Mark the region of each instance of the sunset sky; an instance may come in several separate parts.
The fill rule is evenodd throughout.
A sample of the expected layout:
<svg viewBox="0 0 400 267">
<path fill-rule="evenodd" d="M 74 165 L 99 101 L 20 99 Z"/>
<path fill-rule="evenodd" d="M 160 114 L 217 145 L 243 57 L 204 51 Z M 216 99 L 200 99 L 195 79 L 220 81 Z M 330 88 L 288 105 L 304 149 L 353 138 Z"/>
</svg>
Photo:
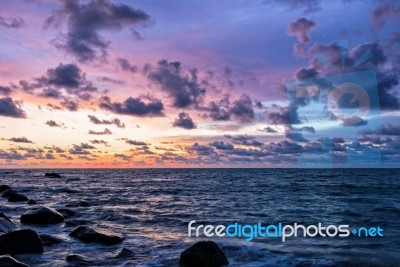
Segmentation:
<svg viewBox="0 0 400 267">
<path fill-rule="evenodd" d="M 368 166 L 397 167 L 400 160 L 400 98 L 399 94 L 400 56 L 400 2 L 379 0 L 371 1 L 344 0 L 340 1 L 317 0 L 197 1 L 188 0 L 154 1 L 2 0 L 0 7 L 0 167 L 87 168 L 124 167 L 266 167 L 305 166 L 318 167 L 326 163 L 336 166 Z M 344 72 L 353 83 L 368 83 L 374 92 L 369 91 L 369 114 L 343 118 L 328 109 L 326 97 L 334 87 L 321 85 L 333 75 L 343 77 Z M 292 100 L 289 92 L 292 84 L 307 79 L 307 90 L 319 90 L 315 96 Z M 355 104 L 350 100 L 342 99 L 344 107 Z M 360 73 L 367 70 L 374 74 L 363 77 Z"/>
</svg>

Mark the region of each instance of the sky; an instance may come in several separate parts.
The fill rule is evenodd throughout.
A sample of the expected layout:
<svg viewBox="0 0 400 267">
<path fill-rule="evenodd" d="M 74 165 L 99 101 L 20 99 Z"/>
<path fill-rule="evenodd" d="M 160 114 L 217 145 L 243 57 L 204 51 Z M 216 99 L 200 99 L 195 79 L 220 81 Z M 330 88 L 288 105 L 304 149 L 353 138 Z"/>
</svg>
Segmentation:
<svg viewBox="0 0 400 267">
<path fill-rule="evenodd" d="M 173 167 L 400 167 L 400 85 L 400 2 L 385 0 L 344 0 L 340 1 L 314 0 L 199 1 L 187 0 L 156 1 L 66 0 L 2 0 L 0 7 L 0 168 L 118 168 Z"/>
</svg>

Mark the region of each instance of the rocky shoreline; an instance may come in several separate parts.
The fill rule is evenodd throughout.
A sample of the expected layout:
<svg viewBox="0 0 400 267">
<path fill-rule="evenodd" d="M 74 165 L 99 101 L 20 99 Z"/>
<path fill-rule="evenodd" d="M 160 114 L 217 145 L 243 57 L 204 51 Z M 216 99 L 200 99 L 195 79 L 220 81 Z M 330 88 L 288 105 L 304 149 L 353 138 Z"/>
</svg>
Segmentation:
<svg viewBox="0 0 400 267">
<path fill-rule="evenodd" d="M 65 205 L 65 208 L 53 209 L 44 205 L 38 205 L 36 201 L 24 195 L 19 193 L 8 185 L 0 185 L 0 191 L 1 197 L 11 202 L 24 202 L 29 205 L 32 205 L 32 208 L 20 216 L 20 223 L 25 226 L 20 228 L 5 214 L 0 212 L 0 266 L 20 267 L 29 266 L 25 263 L 23 263 L 14 258 L 15 255 L 26 254 L 35 254 L 46 253 L 46 247 L 62 243 L 62 239 L 46 234 L 42 234 L 38 233 L 32 229 L 26 228 L 30 225 L 39 225 L 44 227 L 51 225 L 65 223 L 65 225 L 76 227 L 68 235 L 84 243 L 93 243 L 110 246 L 122 243 L 124 240 L 124 236 L 118 233 L 114 233 L 111 229 L 102 229 L 88 226 L 89 222 L 82 220 L 74 220 L 73 218 L 76 213 L 73 209 L 77 207 L 84 208 L 90 205 L 87 201 L 81 200 Z M 179 258 L 179 265 L 185 267 L 215 267 L 224 266 L 229 264 L 228 260 L 218 245 L 211 241 L 200 241 L 182 252 Z M 91 266 L 92 260 L 85 256 L 77 254 L 68 254 L 65 259 L 68 266 Z M 113 256 L 115 258 L 126 259 L 130 257 L 134 257 L 134 252 L 128 248 L 122 247 L 115 252 Z M 61 175 L 54 173 L 46 173 L 44 176 L 54 178 L 61 178 Z"/>
</svg>

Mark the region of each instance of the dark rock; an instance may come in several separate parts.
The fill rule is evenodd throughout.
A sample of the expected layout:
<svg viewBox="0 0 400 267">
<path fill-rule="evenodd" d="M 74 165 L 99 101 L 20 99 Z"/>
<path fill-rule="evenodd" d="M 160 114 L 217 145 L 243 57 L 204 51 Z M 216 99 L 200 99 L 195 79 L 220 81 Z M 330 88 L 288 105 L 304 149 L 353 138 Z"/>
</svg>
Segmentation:
<svg viewBox="0 0 400 267">
<path fill-rule="evenodd" d="M 40 207 L 33 210 L 29 211 L 22 215 L 20 219 L 21 223 L 30 224 L 43 224 L 41 225 L 56 224 L 62 222 L 64 219 L 62 215 L 58 212 L 57 211 L 47 207 L 43 206 Z"/>
<path fill-rule="evenodd" d="M 45 173 L 45 177 L 56 178 L 62 178 L 60 174 L 54 173 Z"/>
<path fill-rule="evenodd" d="M 11 187 L 7 185 L 0 185 L 0 192 L 4 192 L 4 191 L 12 189 L 11 188 Z"/>
<path fill-rule="evenodd" d="M 17 194 L 17 191 L 10 189 L 9 189 L 5 191 L 4 192 L 1 197 L 3 198 L 7 198 L 14 194 Z"/>
<path fill-rule="evenodd" d="M 68 207 L 89 207 L 89 203 L 86 201 L 76 201 L 72 203 L 65 205 Z"/>
<path fill-rule="evenodd" d="M 66 261 L 67 261 L 74 264 L 76 266 L 89 266 L 91 265 L 90 260 L 83 256 L 78 254 L 71 254 L 66 257 Z"/>
<path fill-rule="evenodd" d="M 134 252 L 131 250 L 126 248 L 122 248 L 115 252 L 114 258 L 127 258 L 133 256 Z"/>
<path fill-rule="evenodd" d="M 25 195 L 17 193 L 13 194 L 12 194 L 7 198 L 9 202 L 17 202 L 28 201 L 28 199 Z"/>
<path fill-rule="evenodd" d="M 218 267 L 230 264 L 229 263 L 225 255 L 215 243 L 211 241 L 200 241 L 192 246 L 181 253 L 179 263 L 186 267 L 205 267 L 203 266 L 212 267 Z"/>
<path fill-rule="evenodd" d="M 10 218 L 3 213 L 0 213 L 0 218 L 2 218 L 10 222 L 11 223 L 13 223 Z"/>
<path fill-rule="evenodd" d="M 0 266 L 5 267 L 29 267 L 29 266 L 25 264 L 18 261 L 9 255 L 2 255 L 4 256 L 0 256 Z"/>
<path fill-rule="evenodd" d="M 85 225 L 89 223 L 87 220 L 68 220 L 66 223 L 67 226 L 74 226 Z"/>
<path fill-rule="evenodd" d="M 68 218 L 73 216 L 77 213 L 76 212 L 70 209 L 57 209 L 58 212 L 63 215 L 64 218 Z"/>
<path fill-rule="evenodd" d="M 27 203 L 27 204 L 32 205 L 36 204 L 38 203 L 34 200 L 30 199 Z"/>
<path fill-rule="evenodd" d="M 16 225 L 11 222 L 3 218 L 0 218 L 0 234 L 2 233 L 6 233 L 16 230 Z"/>
<path fill-rule="evenodd" d="M 18 254 L 42 253 L 43 251 L 42 241 L 39 236 L 36 232 L 30 229 L 21 229 L 23 230 L 18 230 L 0 235 L 0 255 L 9 254 L 13 255 Z"/>
<path fill-rule="evenodd" d="M 62 240 L 58 238 L 54 237 L 50 235 L 44 234 L 40 234 L 39 236 L 42 240 L 43 246 L 48 246 L 58 244 L 62 242 Z"/>
<path fill-rule="evenodd" d="M 87 226 L 77 226 L 69 235 L 73 237 L 75 237 L 84 242 L 91 243 L 100 243 L 108 245 L 113 245 L 122 242 L 123 238 L 122 236 L 105 230 L 98 229 L 94 229 Z"/>
</svg>

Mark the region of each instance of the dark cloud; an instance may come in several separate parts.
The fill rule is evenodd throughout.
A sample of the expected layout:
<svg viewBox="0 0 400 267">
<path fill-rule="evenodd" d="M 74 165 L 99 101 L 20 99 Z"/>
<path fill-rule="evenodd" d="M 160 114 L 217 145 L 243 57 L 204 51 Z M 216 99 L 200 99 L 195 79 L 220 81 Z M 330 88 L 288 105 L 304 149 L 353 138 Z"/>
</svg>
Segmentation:
<svg viewBox="0 0 400 267">
<path fill-rule="evenodd" d="M 152 98 L 148 98 L 146 103 L 140 98 L 134 98 L 130 97 L 123 102 L 122 103 L 118 102 L 112 102 L 109 97 L 102 97 L 99 104 L 100 108 L 119 114 L 129 115 L 143 117 L 161 116 L 165 116 L 163 112 L 164 108 L 163 103 L 158 99 Z"/>
<path fill-rule="evenodd" d="M 13 101 L 13 99 L 9 97 L 4 97 L 6 98 L 0 98 L 0 116 L 12 117 L 17 118 L 26 118 L 26 114 L 25 113 L 21 108 L 21 102 L 17 101 Z"/>
<path fill-rule="evenodd" d="M 96 117 L 97 116 L 92 115 L 88 115 L 90 121 L 95 124 L 102 125 L 112 125 L 112 124 L 118 127 L 119 128 L 125 128 L 125 124 L 120 121 L 120 119 L 116 118 L 115 118 L 111 120 L 104 120 L 106 119 L 101 120 Z"/>
<path fill-rule="evenodd" d="M 238 136 L 225 135 L 226 138 L 231 139 L 234 144 L 236 144 L 246 146 L 261 146 L 264 144 L 256 140 L 254 136 L 250 136 L 246 134 L 244 135 L 236 135 Z"/>
<path fill-rule="evenodd" d="M 292 36 L 296 36 L 299 42 L 302 43 L 306 43 L 310 41 L 309 33 L 315 25 L 316 24 L 312 21 L 305 18 L 301 18 L 297 20 L 289 24 L 289 25 L 287 29 L 287 33 Z"/>
<path fill-rule="evenodd" d="M 32 143 L 34 142 L 30 140 L 25 137 L 13 137 L 9 139 L 8 140 L 8 141 L 18 143 Z"/>
<path fill-rule="evenodd" d="M 64 99 L 61 103 L 60 101 L 61 106 L 70 111 L 77 111 L 79 107 L 79 104 L 75 101 L 67 99 Z"/>
<path fill-rule="evenodd" d="M 89 134 L 94 135 L 110 135 L 113 133 L 107 128 L 106 128 L 102 131 L 95 131 L 91 130 L 90 129 Z"/>
<path fill-rule="evenodd" d="M 103 144 L 105 146 L 109 146 L 109 143 L 107 141 L 103 140 L 99 140 L 95 139 L 96 140 L 91 140 L 90 143 L 95 144 Z"/>
<path fill-rule="evenodd" d="M 240 98 L 236 100 L 231 103 L 228 95 L 226 95 L 217 102 L 213 101 L 210 102 L 207 107 L 202 109 L 208 112 L 204 115 L 211 117 L 215 121 L 227 121 L 232 119 L 242 123 L 249 123 L 255 120 L 255 116 L 252 99 L 247 94 L 243 94 Z"/>
<path fill-rule="evenodd" d="M 388 3 L 380 4 L 376 7 L 372 9 L 371 13 L 371 17 L 375 26 L 380 28 L 384 26 L 389 19 L 397 19 L 399 22 L 400 14 L 400 5 L 399 3 L 391 2 L 393 3 Z"/>
<path fill-rule="evenodd" d="M 232 145 L 232 144 L 221 141 L 215 141 L 209 144 L 209 145 L 216 148 L 218 150 L 230 150 L 234 149 L 234 145 Z"/>
<path fill-rule="evenodd" d="M 45 124 L 51 127 L 64 127 L 64 124 L 62 123 L 57 123 L 57 122 L 53 120 L 50 120 L 45 123 Z"/>
<path fill-rule="evenodd" d="M 231 114 L 240 122 L 247 123 L 253 121 L 255 117 L 254 111 L 251 98 L 247 95 L 243 94 L 238 100 L 234 101 L 232 106 L 230 109 L 230 114 Z"/>
<path fill-rule="evenodd" d="M 67 25 L 67 32 L 61 38 L 53 40 L 54 45 L 72 55 L 82 62 L 89 62 L 101 58 L 107 57 L 107 50 L 111 42 L 100 33 L 105 30 L 113 31 L 120 30 L 127 26 L 131 26 L 140 24 L 144 25 L 150 22 L 150 16 L 140 9 L 136 9 L 124 4 L 116 4 L 106 0 L 93 0 L 87 3 L 81 3 L 77 0 L 62 0 L 63 6 L 61 9 L 54 11 L 52 15 L 46 20 L 45 27 L 53 26 L 59 28 L 64 19 L 66 19 Z"/>
<path fill-rule="evenodd" d="M 43 91 L 39 93 L 39 96 L 46 98 L 60 99 L 62 95 L 61 91 L 59 89 L 51 88 L 46 88 L 42 90 Z"/>
<path fill-rule="evenodd" d="M 278 131 L 276 129 L 269 126 L 266 127 L 262 129 L 258 129 L 258 131 L 262 132 L 271 133 L 277 133 Z"/>
<path fill-rule="evenodd" d="M 119 80 L 113 79 L 109 77 L 105 76 L 102 76 L 98 78 L 97 81 L 104 82 L 106 82 L 118 85 L 123 85 L 126 83 L 122 80 Z"/>
<path fill-rule="evenodd" d="M 266 121 L 269 123 L 276 125 L 288 125 L 297 124 L 301 123 L 301 119 L 298 115 L 298 107 L 292 104 L 292 105 L 286 107 L 282 107 L 275 105 L 274 105 L 268 109 L 265 113 Z"/>
<path fill-rule="evenodd" d="M 271 4 L 285 6 L 292 10 L 303 9 L 304 14 L 305 13 L 310 13 L 315 12 L 321 10 L 320 4 L 320 0 L 264 0 L 263 3 L 265 5 L 273 5 Z"/>
<path fill-rule="evenodd" d="M 125 143 L 136 146 L 147 146 L 151 144 L 142 141 L 127 139 L 129 138 L 123 138 L 120 140 L 124 140 L 125 142 Z"/>
<path fill-rule="evenodd" d="M 6 18 L 1 15 L 0 16 L 0 25 L 7 28 L 14 28 L 16 29 L 22 27 L 25 23 L 23 18 L 17 17 L 10 17 Z"/>
<path fill-rule="evenodd" d="M 188 113 L 182 112 L 180 113 L 179 114 L 177 120 L 176 118 L 173 124 L 173 127 L 178 127 L 190 130 L 198 127 L 196 125 Z"/>
<path fill-rule="evenodd" d="M 197 143 L 196 143 L 186 149 L 191 153 L 194 153 L 199 156 L 209 156 L 214 154 L 214 149 L 210 147 L 205 145 L 201 145 Z"/>
<path fill-rule="evenodd" d="M 134 65 L 130 64 L 130 62 L 126 59 L 122 58 L 118 58 L 117 61 L 119 65 L 122 70 L 134 73 L 138 71 L 138 67 Z"/>
<path fill-rule="evenodd" d="M 68 153 L 75 155 L 89 155 L 92 153 L 87 150 L 91 150 L 96 148 L 95 147 L 86 143 L 82 143 L 79 145 L 74 144 L 72 149 L 69 149 Z"/>
<path fill-rule="evenodd" d="M 304 151 L 304 148 L 300 145 L 295 142 L 292 142 L 285 140 L 282 141 L 277 143 L 273 142 L 267 145 L 266 146 L 267 149 L 272 152 L 280 154 L 295 154 L 300 153 Z"/>
<path fill-rule="evenodd" d="M 391 124 L 385 124 L 373 130 L 367 130 L 361 131 L 361 134 L 372 134 L 394 136 L 400 136 L 400 126 L 395 126 Z"/>
<path fill-rule="evenodd" d="M 198 106 L 203 100 L 203 96 L 205 95 L 206 91 L 198 81 L 197 72 L 197 68 L 189 71 L 184 71 L 181 62 L 169 62 L 164 59 L 159 61 L 156 67 L 152 69 L 148 75 L 148 78 L 159 85 L 164 92 L 166 92 L 173 102 L 173 106 L 177 108 L 183 108 L 191 106 Z"/>
<path fill-rule="evenodd" d="M 12 91 L 13 90 L 9 87 L 5 86 L 0 86 L 0 94 L 6 96 L 10 95 Z"/>
</svg>

